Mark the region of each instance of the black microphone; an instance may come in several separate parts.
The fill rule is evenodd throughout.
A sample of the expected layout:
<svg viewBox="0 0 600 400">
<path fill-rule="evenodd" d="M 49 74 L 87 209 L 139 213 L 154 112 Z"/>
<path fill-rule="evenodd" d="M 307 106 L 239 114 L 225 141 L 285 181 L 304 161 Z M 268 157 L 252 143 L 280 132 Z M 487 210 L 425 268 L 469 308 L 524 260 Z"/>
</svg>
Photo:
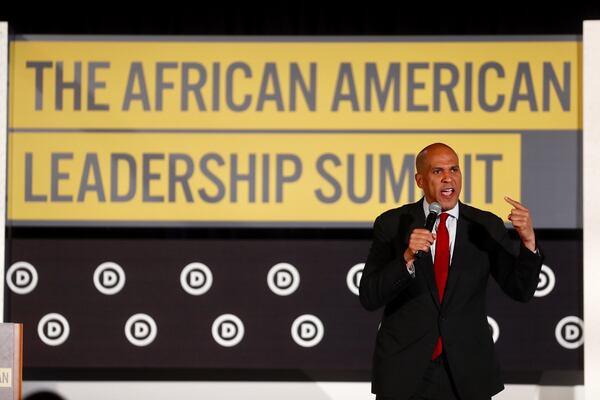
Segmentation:
<svg viewBox="0 0 600 400">
<path fill-rule="evenodd" d="M 437 202 L 432 202 L 429 206 L 429 213 L 426 219 L 424 228 L 431 232 L 435 224 L 437 217 L 441 214 L 442 210 L 441 205 Z M 419 250 L 415 253 L 415 258 L 422 258 L 426 252 Z"/>
</svg>

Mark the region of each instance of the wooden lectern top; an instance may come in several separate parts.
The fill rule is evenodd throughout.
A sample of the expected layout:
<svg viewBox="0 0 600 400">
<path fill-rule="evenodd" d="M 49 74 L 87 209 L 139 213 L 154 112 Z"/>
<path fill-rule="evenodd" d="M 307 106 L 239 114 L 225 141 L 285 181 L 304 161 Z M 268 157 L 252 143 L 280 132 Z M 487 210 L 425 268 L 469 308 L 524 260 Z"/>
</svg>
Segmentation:
<svg viewBox="0 0 600 400">
<path fill-rule="evenodd" d="M 22 324 L 8 323 L 0 323 L 0 399 L 21 400 L 22 371 Z"/>
</svg>

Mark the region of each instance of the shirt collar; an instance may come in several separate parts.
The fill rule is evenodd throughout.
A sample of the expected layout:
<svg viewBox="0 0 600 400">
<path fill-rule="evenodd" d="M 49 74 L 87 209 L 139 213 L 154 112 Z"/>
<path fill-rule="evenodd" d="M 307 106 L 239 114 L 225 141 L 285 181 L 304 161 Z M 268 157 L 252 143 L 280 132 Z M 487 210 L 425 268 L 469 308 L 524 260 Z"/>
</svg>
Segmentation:
<svg viewBox="0 0 600 400">
<path fill-rule="evenodd" d="M 443 211 L 445 212 L 456 219 L 458 219 L 459 215 L 459 202 L 457 202 L 457 204 L 451 209 L 447 211 Z M 425 214 L 426 218 L 429 214 L 429 204 L 424 196 L 423 201 L 423 210 Z"/>
</svg>

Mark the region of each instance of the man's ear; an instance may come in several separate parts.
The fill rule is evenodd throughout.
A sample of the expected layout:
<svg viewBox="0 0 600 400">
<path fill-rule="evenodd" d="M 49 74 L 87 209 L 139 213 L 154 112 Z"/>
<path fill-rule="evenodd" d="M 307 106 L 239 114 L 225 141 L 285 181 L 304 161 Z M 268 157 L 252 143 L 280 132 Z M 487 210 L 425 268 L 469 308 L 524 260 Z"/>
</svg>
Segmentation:
<svg viewBox="0 0 600 400">
<path fill-rule="evenodd" d="M 415 180 L 417 184 L 418 187 L 422 189 L 422 182 L 423 178 L 421 174 L 420 173 L 416 173 L 415 176 Z"/>
</svg>

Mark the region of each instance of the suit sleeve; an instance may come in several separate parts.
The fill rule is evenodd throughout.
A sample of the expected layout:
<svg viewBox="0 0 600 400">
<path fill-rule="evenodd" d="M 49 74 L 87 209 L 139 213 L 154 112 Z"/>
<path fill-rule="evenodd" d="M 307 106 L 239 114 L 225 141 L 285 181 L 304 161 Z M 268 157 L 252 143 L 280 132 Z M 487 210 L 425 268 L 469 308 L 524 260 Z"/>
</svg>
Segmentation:
<svg viewBox="0 0 600 400">
<path fill-rule="evenodd" d="M 501 220 L 498 217 L 492 235 L 495 241 L 493 249 L 490 253 L 490 259 L 491 273 L 499 285 L 506 294 L 515 300 L 522 302 L 529 302 L 533 297 L 539 281 L 539 276 L 543 260 L 542 254 L 538 246 L 538 253 L 535 253 L 526 248 L 520 240 L 517 255 L 510 249 L 514 247 L 514 243 L 510 238 L 507 230 Z"/>
<path fill-rule="evenodd" d="M 407 270 L 405 261 L 402 253 L 396 254 L 394 240 L 399 240 L 397 236 L 393 234 L 394 230 L 390 228 L 390 224 L 386 222 L 381 214 L 375 221 L 373 229 L 373 239 L 360 283 L 359 290 L 360 301 L 363 307 L 368 310 L 375 310 L 385 305 L 393 299 L 405 288 L 410 284 L 413 278 Z"/>
</svg>

